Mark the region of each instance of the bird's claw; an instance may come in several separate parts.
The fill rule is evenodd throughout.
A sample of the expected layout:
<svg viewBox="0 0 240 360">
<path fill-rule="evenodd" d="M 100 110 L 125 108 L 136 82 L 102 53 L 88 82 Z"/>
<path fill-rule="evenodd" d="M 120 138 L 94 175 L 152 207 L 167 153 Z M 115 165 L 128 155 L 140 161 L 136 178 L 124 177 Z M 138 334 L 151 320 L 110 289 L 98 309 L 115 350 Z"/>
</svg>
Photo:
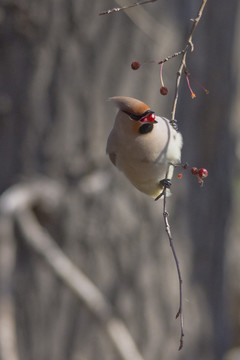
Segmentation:
<svg viewBox="0 0 240 360">
<path fill-rule="evenodd" d="M 164 194 L 166 189 L 170 189 L 171 185 L 171 183 L 170 179 L 164 178 L 166 179 L 164 179 L 160 181 L 160 185 L 164 186 L 163 187 L 163 188 L 162 192 L 155 198 L 155 202 L 156 201 L 161 198 Z"/>
<path fill-rule="evenodd" d="M 171 185 L 171 180 L 166 178 L 162 180 L 161 179 L 160 183 L 164 188 L 165 189 L 170 189 Z"/>
</svg>

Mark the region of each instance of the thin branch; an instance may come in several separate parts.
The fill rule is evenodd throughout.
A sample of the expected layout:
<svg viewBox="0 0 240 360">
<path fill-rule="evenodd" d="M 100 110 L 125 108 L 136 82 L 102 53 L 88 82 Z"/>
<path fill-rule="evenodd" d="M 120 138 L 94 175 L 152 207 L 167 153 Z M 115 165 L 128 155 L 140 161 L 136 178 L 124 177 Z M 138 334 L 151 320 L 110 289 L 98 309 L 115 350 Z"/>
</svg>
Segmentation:
<svg viewBox="0 0 240 360">
<path fill-rule="evenodd" d="M 192 41 L 193 34 L 200 20 L 205 6 L 208 0 L 202 0 L 202 3 L 199 9 L 197 16 L 193 21 L 193 24 L 186 44 L 185 49 L 170 56 L 158 63 L 161 64 L 179 55 L 182 55 L 182 59 L 177 73 L 176 82 L 175 93 L 173 105 L 172 110 L 171 119 L 170 123 L 174 121 L 175 126 L 177 125 L 177 121 L 175 118 L 176 109 L 178 100 L 180 82 L 183 70 L 186 68 L 186 57 L 190 48 L 192 52 L 194 48 Z M 174 258 L 176 266 L 178 276 L 179 284 L 179 308 L 175 318 L 180 318 L 180 337 L 179 350 L 181 350 L 183 346 L 184 329 L 183 322 L 182 287 L 182 279 L 181 272 L 177 255 L 174 246 L 170 225 L 168 219 L 167 205 L 166 188 L 165 188 L 163 193 L 164 197 L 163 202 L 163 215 L 165 226 L 166 233 L 167 233 L 170 245 Z M 170 167 L 175 165 L 173 165 L 169 164 L 166 175 L 167 179 Z"/>
<path fill-rule="evenodd" d="M 176 119 L 175 118 L 176 109 L 178 100 L 180 82 L 183 70 L 186 65 L 186 57 L 189 50 L 189 49 L 193 50 L 193 45 L 192 40 L 193 34 L 202 16 L 203 11 L 205 6 L 207 2 L 207 0 L 202 0 L 202 3 L 199 9 L 197 16 L 193 21 L 193 23 L 187 42 L 187 44 L 184 50 L 183 49 L 183 54 L 182 58 L 177 74 L 176 80 L 175 93 L 172 110 L 171 117 L 172 120 Z"/>
<path fill-rule="evenodd" d="M 150 3 L 156 2 L 158 0 L 143 0 L 145 1 L 137 2 L 131 5 L 127 5 L 122 7 L 117 8 L 113 8 L 109 10 L 100 12 L 99 15 L 106 15 L 111 14 L 115 12 L 117 12 L 131 8 L 141 5 L 144 5 Z"/>
<path fill-rule="evenodd" d="M 185 52 L 185 49 L 182 50 L 177 52 L 176 52 L 172 55 L 169 56 L 162 60 L 156 63 L 161 64 L 162 64 L 178 56 L 179 56 Z"/>
<path fill-rule="evenodd" d="M 168 219 L 169 214 L 167 210 L 167 200 L 166 187 L 163 192 L 163 217 L 165 225 L 165 229 L 168 237 L 170 246 L 173 254 L 176 266 L 178 276 L 179 284 L 179 307 L 176 316 L 177 319 L 179 316 L 180 322 L 180 337 L 179 346 L 178 350 L 181 350 L 183 346 L 184 329 L 183 322 L 183 311 L 182 300 L 183 296 L 182 295 L 182 283 L 183 283 L 178 259 L 174 246 L 170 225 Z M 169 164 L 167 169 L 166 178 L 168 178 L 168 174 L 169 172 L 170 166 L 175 166 L 170 164 Z"/>
</svg>

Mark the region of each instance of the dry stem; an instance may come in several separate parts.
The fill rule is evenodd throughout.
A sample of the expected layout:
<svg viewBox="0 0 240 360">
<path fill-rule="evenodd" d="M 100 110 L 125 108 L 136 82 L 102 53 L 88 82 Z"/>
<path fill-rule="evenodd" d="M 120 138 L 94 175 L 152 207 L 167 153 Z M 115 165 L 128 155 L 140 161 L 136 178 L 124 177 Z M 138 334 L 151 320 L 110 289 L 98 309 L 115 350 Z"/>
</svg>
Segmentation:
<svg viewBox="0 0 240 360">
<path fill-rule="evenodd" d="M 173 120 L 175 125 L 177 125 L 177 121 L 175 120 L 175 116 L 178 99 L 179 90 L 180 82 L 183 70 L 186 66 L 186 58 L 189 48 L 193 51 L 194 47 L 193 48 L 192 37 L 194 32 L 200 20 L 205 6 L 208 0 L 202 0 L 202 3 L 199 9 L 197 16 L 193 21 L 193 24 L 186 44 L 185 49 L 170 56 L 163 60 L 160 64 L 169 60 L 174 57 L 182 54 L 182 58 L 177 74 L 174 100 L 172 110 L 171 123 Z M 163 194 L 164 195 L 163 204 L 163 215 L 165 226 L 166 233 L 167 233 L 170 245 L 174 258 L 177 270 L 179 283 L 179 308 L 176 317 L 180 319 L 180 339 L 179 350 L 181 350 L 183 346 L 184 329 L 183 324 L 182 288 L 182 279 L 181 272 L 176 252 L 174 246 L 171 231 L 170 225 L 168 220 L 167 203 L 166 192 L 165 188 Z M 169 167 L 174 165 L 169 164 L 166 175 L 166 178 L 168 178 Z"/>
<path fill-rule="evenodd" d="M 162 64 L 174 58 L 175 57 L 176 57 L 184 53 L 185 49 L 182 50 L 177 52 L 172 55 L 169 56 L 162 60 L 158 62 L 158 64 Z"/>
<path fill-rule="evenodd" d="M 100 12 L 99 15 L 106 15 L 111 14 L 115 12 L 117 12 L 131 8 L 132 8 L 139 5 L 144 5 L 150 3 L 156 2 L 158 0 L 144 0 L 146 1 L 137 2 L 131 5 L 123 6 L 124 7 L 115 8 L 105 11 Z"/>
<path fill-rule="evenodd" d="M 178 350 L 181 350 L 183 346 L 184 329 L 183 322 L 183 314 L 182 297 L 183 299 L 182 292 L 182 283 L 183 283 L 178 259 L 174 246 L 170 225 L 168 219 L 169 214 L 167 210 L 167 204 L 166 187 L 163 192 L 163 217 L 165 225 L 165 229 L 168 236 L 169 242 L 174 258 L 176 266 L 178 276 L 179 284 L 179 308 L 177 312 L 176 317 L 177 319 L 179 316 L 180 322 L 180 341 Z M 169 164 L 168 169 L 166 174 L 166 178 L 168 178 L 168 175 L 170 166 L 174 166 L 175 165 Z"/>
<path fill-rule="evenodd" d="M 182 52 L 182 59 L 177 73 L 176 82 L 175 93 L 173 105 L 172 109 L 171 118 L 173 121 L 175 118 L 175 116 L 178 99 L 180 82 L 183 70 L 186 65 L 186 58 L 189 48 L 193 50 L 192 36 L 200 20 L 205 6 L 207 2 L 207 0 L 202 0 L 202 3 L 199 9 L 197 16 L 193 21 L 193 23 L 185 48 Z"/>
</svg>

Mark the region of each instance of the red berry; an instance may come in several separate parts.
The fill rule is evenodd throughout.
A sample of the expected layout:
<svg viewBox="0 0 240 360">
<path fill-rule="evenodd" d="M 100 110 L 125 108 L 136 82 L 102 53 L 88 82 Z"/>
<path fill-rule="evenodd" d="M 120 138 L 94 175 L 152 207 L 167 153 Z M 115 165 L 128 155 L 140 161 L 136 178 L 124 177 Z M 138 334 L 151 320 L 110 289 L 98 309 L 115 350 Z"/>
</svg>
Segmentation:
<svg viewBox="0 0 240 360">
<path fill-rule="evenodd" d="M 139 64 L 141 63 L 135 61 L 131 63 L 131 67 L 134 71 L 135 70 L 139 69 L 141 65 Z"/>
<path fill-rule="evenodd" d="M 176 176 L 180 179 L 181 179 L 183 175 L 182 174 L 178 174 L 178 176 Z"/>
<path fill-rule="evenodd" d="M 156 121 L 155 120 L 155 115 L 156 114 L 152 113 L 147 116 L 139 120 L 142 122 L 148 122 L 148 123 Z"/>
<path fill-rule="evenodd" d="M 147 115 L 147 120 L 151 122 L 154 122 L 155 121 L 155 117 L 154 113 L 151 113 L 148 117 Z"/>
<path fill-rule="evenodd" d="M 194 167 L 191 168 L 191 173 L 194 175 L 199 175 L 199 171 L 198 168 Z"/>
<path fill-rule="evenodd" d="M 163 85 L 160 89 L 160 94 L 163 95 L 167 95 L 168 93 L 168 88 L 164 86 Z"/>
<path fill-rule="evenodd" d="M 200 170 L 199 168 L 198 174 L 200 178 L 206 178 L 208 176 L 208 172 L 207 169 L 201 168 Z"/>
</svg>

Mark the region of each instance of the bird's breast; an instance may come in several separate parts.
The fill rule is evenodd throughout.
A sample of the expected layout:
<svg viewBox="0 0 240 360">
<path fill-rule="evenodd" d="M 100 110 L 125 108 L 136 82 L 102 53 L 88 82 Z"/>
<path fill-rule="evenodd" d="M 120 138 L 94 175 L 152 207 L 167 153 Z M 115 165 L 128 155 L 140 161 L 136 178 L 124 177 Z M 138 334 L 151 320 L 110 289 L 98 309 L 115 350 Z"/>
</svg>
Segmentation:
<svg viewBox="0 0 240 360">
<path fill-rule="evenodd" d="M 152 125 L 151 131 L 145 131 L 141 133 L 139 130 L 142 125 L 138 126 L 133 122 L 134 129 L 130 129 L 126 132 L 126 128 L 119 127 L 113 130 L 109 140 L 109 148 L 112 148 L 116 158 L 115 164 L 127 177 L 134 186 L 141 191 L 151 196 L 155 197 L 159 194 L 160 188 L 159 181 L 165 178 L 169 162 L 175 163 L 180 161 L 182 144 L 181 135 L 174 130 L 169 124 L 168 120 L 156 116 L 157 123 Z"/>
</svg>

